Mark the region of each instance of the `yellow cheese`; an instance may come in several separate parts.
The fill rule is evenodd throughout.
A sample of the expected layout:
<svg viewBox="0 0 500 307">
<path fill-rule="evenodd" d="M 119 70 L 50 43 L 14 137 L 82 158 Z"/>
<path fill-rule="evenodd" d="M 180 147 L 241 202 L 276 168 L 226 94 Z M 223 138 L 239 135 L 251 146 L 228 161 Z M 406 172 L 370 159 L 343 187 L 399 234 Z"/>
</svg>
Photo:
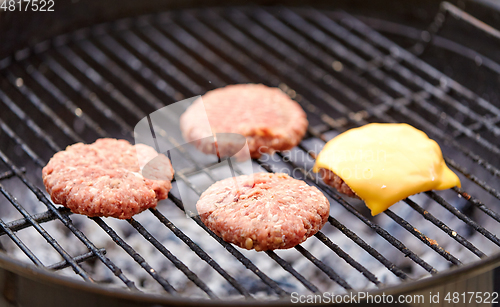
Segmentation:
<svg viewBox="0 0 500 307">
<path fill-rule="evenodd" d="M 448 168 L 443 159 L 440 147 L 434 140 L 429 139 L 425 133 L 407 124 L 369 124 L 362 127 L 349 130 L 339 135 L 327 143 L 317 158 L 313 171 L 317 172 L 322 168 L 330 170 L 340 177 L 358 197 L 362 199 L 371 210 L 372 215 L 376 215 L 385 210 L 397 202 L 413 194 L 435 189 L 440 190 L 460 186 L 460 181 L 457 175 Z"/>
</svg>

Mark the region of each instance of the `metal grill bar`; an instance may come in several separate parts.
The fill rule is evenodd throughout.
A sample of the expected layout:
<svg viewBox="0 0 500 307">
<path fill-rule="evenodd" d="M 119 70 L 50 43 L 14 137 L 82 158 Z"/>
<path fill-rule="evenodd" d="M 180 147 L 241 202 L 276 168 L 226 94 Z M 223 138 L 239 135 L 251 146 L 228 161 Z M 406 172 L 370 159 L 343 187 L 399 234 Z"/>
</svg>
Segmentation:
<svg viewBox="0 0 500 307">
<path fill-rule="evenodd" d="M 217 297 L 207 286 L 199 277 L 190 270 L 176 257 L 149 232 L 139 223 L 134 219 L 132 218 L 127 221 L 145 238 L 157 249 L 166 257 L 181 271 L 194 283 L 206 293 L 209 297 L 213 299 Z"/>
<path fill-rule="evenodd" d="M 395 275 L 404 280 L 409 279 L 408 275 L 400 269 L 393 263 L 386 258 L 382 255 L 376 250 L 358 236 L 344 225 L 330 215 L 328 218 L 329 223 L 334 226 L 354 242 L 361 247 L 381 263 L 390 271 Z"/>
<path fill-rule="evenodd" d="M 95 259 L 96 255 L 91 252 L 87 252 L 87 253 L 79 255 L 75 257 L 73 257 L 74 261 L 78 263 L 84 262 L 91 259 Z M 61 262 L 56 263 L 49 266 L 46 268 L 53 270 L 60 270 L 70 266 L 70 264 L 69 263 L 65 261 L 61 261 Z M 104 254 L 106 253 L 106 249 L 101 248 L 99 251 Z"/>
<path fill-rule="evenodd" d="M 409 205 L 416 211 L 418 212 L 425 218 L 444 231 L 451 237 L 464 246 L 470 250 L 479 257 L 482 258 L 486 256 L 483 252 L 479 250 L 471 243 L 460 235 L 455 231 L 451 229 L 445 224 L 441 221 L 433 216 L 432 214 L 425 210 L 410 199 L 406 198 L 408 199 L 403 200 Z"/>
<path fill-rule="evenodd" d="M 139 34 L 149 40 L 153 45 L 155 44 L 162 50 L 168 50 L 172 59 L 176 59 L 185 64 L 186 69 L 189 69 L 200 77 L 204 79 L 210 80 L 214 87 L 225 83 L 218 76 L 201 64 L 188 54 L 178 47 L 164 36 L 157 30 L 155 28 L 149 27 L 147 31 L 143 30 Z M 168 61 L 151 48 L 145 41 L 135 34 L 127 33 L 123 35 L 129 46 L 142 46 L 136 49 L 145 57 L 152 59 L 158 58 L 157 62 L 160 68 L 164 71 L 168 69 L 164 63 Z"/>
<path fill-rule="evenodd" d="M 0 228 L 1 226 L 3 232 L 7 234 L 11 239 L 28 257 L 35 265 L 42 267 L 44 266 L 43 264 L 36 256 L 24 243 L 7 225 L 1 218 L 0 221 Z M 3 186 L 0 185 L 0 189 L 3 189 Z"/>
<path fill-rule="evenodd" d="M 22 218 L 8 223 L 7 222 L 6 227 L 13 231 L 18 231 L 26 228 L 32 226 L 26 218 Z M 57 218 L 54 214 L 49 211 L 45 211 L 45 212 L 32 215 L 32 218 L 39 224 L 51 221 Z M 63 215 L 69 215 L 73 213 L 67 208 L 63 207 L 56 209 Z M 4 230 L 0 230 L 0 236 L 5 234 Z"/>
<path fill-rule="evenodd" d="M 319 289 L 313 284 L 310 282 L 303 276 L 296 271 L 291 265 L 291 264 L 286 261 L 277 255 L 274 251 L 270 250 L 268 250 L 264 252 L 276 262 L 285 270 L 289 272 L 291 274 L 298 280 L 308 289 L 312 292 L 315 293 L 319 293 Z"/>
<path fill-rule="evenodd" d="M 500 240 L 493 234 L 475 222 L 457 209 L 450 204 L 443 198 L 439 195 L 432 191 L 428 191 L 430 192 L 425 192 L 429 197 L 437 202 L 445 208 L 467 224 L 472 227 L 495 244 L 500 246 Z"/>
<path fill-rule="evenodd" d="M 187 17 L 184 16 L 179 22 L 186 21 L 181 24 L 184 29 L 191 29 L 190 31 L 192 35 L 198 35 L 197 39 L 204 42 L 208 46 L 217 50 L 225 56 L 225 59 L 231 59 L 233 63 L 241 63 L 246 64 L 244 68 L 246 73 L 251 72 L 257 79 L 264 80 L 275 86 L 281 86 L 280 78 L 264 68 L 260 63 L 249 58 L 246 53 L 242 52 L 234 47 L 196 19 L 190 15 Z M 324 113 L 318 115 L 318 108 L 301 96 L 300 103 L 304 105 L 305 109 L 316 114 L 327 122 L 336 123 L 331 117 Z M 257 47 L 256 52 L 262 52 Z M 156 42 L 160 47 L 162 43 Z M 271 62 L 275 62 L 274 57 Z M 299 97 L 297 94 L 297 101 Z"/>
<path fill-rule="evenodd" d="M 25 66 L 25 70 L 29 72 L 31 77 L 47 90 L 57 101 L 73 114 L 79 117 L 86 125 L 97 133 L 101 137 L 109 137 L 109 135 L 92 119 L 67 97 L 51 82 L 35 69 L 30 69 L 29 62 L 30 61 L 26 61 Z"/>
<path fill-rule="evenodd" d="M 269 63 L 272 70 L 276 66 L 280 68 L 288 66 L 283 62 L 268 52 L 265 57 L 259 56 L 262 54 L 267 52 L 259 46 L 255 44 L 250 40 L 246 39 L 240 32 L 231 25 L 220 20 L 217 20 L 218 23 L 210 24 L 219 26 L 219 23 L 223 23 L 220 26 L 220 32 L 224 35 L 228 35 L 233 42 L 241 48 L 245 50 L 251 50 L 260 61 Z M 319 100 L 325 99 L 329 104 L 338 109 L 338 101 L 329 99 L 328 97 L 320 97 Z M 297 101 L 298 101 L 306 105 L 306 109 L 311 109 L 311 104 L 301 96 L 297 96 Z M 292 71 L 279 71 L 279 74 L 287 77 L 294 74 Z M 340 107 L 341 114 L 346 112 L 352 114 L 348 109 L 347 112 L 344 105 Z M 312 86 L 315 91 L 319 91 L 317 87 L 309 84 L 305 89 L 308 89 Z M 327 116 L 321 115 L 321 118 L 328 119 L 330 118 Z M 294 82 L 300 87 L 301 82 Z M 193 22 L 189 19 L 189 23 Z M 274 65 L 278 63 L 281 65 Z M 259 65 L 258 63 L 254 65 Z"/>
<path fill-rule="evenodd" d="M 75 142 L 83 142 L 83 140 L 50 108 L 45 104 L 30 90 L 22 82 L 16 83 L 18 79 L 9 71 L 7 71 L 7 79 L 11 82 L 13 86 L 17 87 L 17 88 L 37 109 L 47 117 L 47 122 L 53 121 L 56 125 L 64 134 L 70 138 Z"/>
<path fill-rule="evenodd" d="M 129 254 L 142 268 L 146 271 L 169 293 L 174 296 L 178 295 L 176 291 L 170 284 L 170 283 L 163 278 L 145 261 L 143 257 L 138 254 L 133 248 L 122 239 L 118 235 L 115 231 L 104 222 L 101 218 L 95 217 L 91 217 L 110 237 L 113 241 Z"/>
<path fill-rule="evenodd" d="M 447 251 L 440 246 L 438 244 L 435 240 L 431 239 L 422 233 L 416 228 L 406 221 L 394 213 L 388 208 L 384 213 L 386 214 L 397 223 L 415 236 L 421 241 L 425 244 L 430 247 L 447 260 L 456 265 L 462 264 L 460 263 L 462 262 L 452 255 Z"/>
<path fill-rule="evenodd" d="M 15 174 L 11 171 L 6 171 L 0 174 L 0 181 L 2 180 L 11 178 L 15 176 Z"/>
<path fill-rule="evenodd" d="M 186 74 L 180 71 L 169 61 L 155 52 L 151 50 L 151 48 L 132 32 L 126 32 L 121 36 L 130 46 L 134 46 L 137 51 L 142 54 L 147 54 L 151 61 L 155 61 L 165 75 L 170 76 L 190 91 L 197 94 L 203 93 L 203 89 L 189 78 Z M 206 78 L 214 78 L 214 80 L 219 79 L 214 74 L 210 73 L 207 69 L 203 69 L 198 63 L 197 68 L 201 68 L 200 73 L 207 73 Z M 113 40 L 105 40 L 107 47 L 113 50 L 115 46 L 118 46 L 118 42 Z M 187 65 L 196 63 L 193 59 L 185 64 Z M 156 76 L 154 78 L 158 80 L 164 80 L 160 77 Z M 128 58 L 132 56 L 127 53 Z"/>
<path fill-rule="evenodd" d="M 385 38 L 351 16 L 343 12 L 341 12 L 339 18 L 345 25 L 357 32 L 362 36 L 366 37 L 377 46 L 381 47 L 386 50 L 392 50 L 396 53 L 398 57 L 396 61 L 403 59 L 415 69 L 422 72 L 436 81 L 441 84 L 441 88 L 445 89 L 449 88 L 466 98 L 473 101 L 486 110 L 498 116 L 500 115 L 500 109 L 475 94 L 455 81 L 451 79 L 431 66 L 415 57 L 409 52 L 401 48 Z M 321 18 L 319 19 L 326 18 L 324 14 L 316 10 L 310 10 L 311 16 L 316 16 L 316 19 Z M 358 47 L 366 47 L 370 48 L 370 44 L 362 43 Z M 357 49 L 356 43 L 352 44 L 348 43 Z M 355 35 L 352 35 L 353 40 Z"/>
<path fill-rule="evenodd" d="M 182 45 L 188 50 L 196 52 L 196 55 L 200 57 L 205 61 L 214 65 L 214 70 L 215 70 L 224 75 L 232 80 L 238 80 L 238 82 L 249 82 L 248 78 L 247 78 L 239 72 L 235 70 L 230 66 L 224 63 L 222 66 L 216 65 L 213 63 L 219 63 L 223 62 L 220 57 L 207 48 L 197 40 L 195 39 L 181 28 L 175 26 L 175 24 L 169 25 L 173 27 L 178 31 L 169 32 L 173 39 L 178 42 Z M 167 32 L 163 28 L 159 28 L 160 32 L 164 35 L 160 38 L 165 41 L 165 35 Z M 219 84 L 226 84 L 223 82 Z M 216 84 L 213 85 L 217 86 Z"/>
<path fill-rule="evenodd" d="M 245 53 L 235 48 L 225 40 L 211 30 L 188 12 L 184 12 L 182 18 L 177 21 L 185 31 L 189 31 L 192 36 L 196 35 L 196 39 L 213 49 L 227 56 L 226 59 L 230 59 L 234 63 L 240 63 L 244 66 L 246 74 L 251 73 L 259 79 L 262 80 L 267 80 L 271 84 L 277 85 L 280 84 L 280 79 L 271 72 L 267 70 L 259 63 L 254 61 Z M 164 35 L 158 35 L 156 40 L 154 42 L 166 52 L 171 52 L 170 48 L 165 48 L 166 46 L 161 42 L 169 39 Z M 153 27 L 150 31 L 148 28 L 148 33 L 156 31 Z M 173 54 L 174 57 L 177 54 Z"/>
<path fill-rule="evenodd" d="M 82 84 L 70 74 L 48 54 L 43 57 L 43 62 L 47 64 L 50 69 L 60 76 L 64 76 L 63 80 L 72 88 L 77 92 L 83 97 L 87 99 L 100 113 L 105 115 L 109 119 L 116 123 L 124 131 L 131 130 L 130 126 L 124 121 L 120 118 L 106 105 L 98 98 L 86 87 Z"/>
<path fill-rule="evenodd" d="M 496 38 L 500 40 L 500 31 L 497 30 L 478 19 L 465 12 L 452 4 L 448 2 L 443 1 L 440 6 L 441 11 L 447 11 L 452 15 L 469 23 L 483 31 Z"/>
<path fill-rule="evenodd" d="M 296 51 L 285 44 L 281 42 L 280 38 L 273 35 L 269 32 L 254 23 L 245 16 L 239 15 L 228 17 L 235 27 L 240 23 L 235 20 L 246 19 L 245 27 L 241 27 L 241 31 L 247 32 L 258 41 L 267 46 L 270 51 L 266 53 L 274 52 L 278 52 L 280 58 L 287 54 L 294 54 L 291 58 L 297 66 L 301 67 L 316 80 L 318 84 L 313 82 L 304 86 L 309 89 L 313 89 L 313 92 L 322 92 L 321 97 L 335 109 L 345 115 L 350 115 L 354 113 L 345 106 L 339 108 L 337 103 L 329 100 L 331 96 L 323 92 L 319 84 L 324 83 L 329 87 L 340 93 L 346 98 L 356 104 L 366 109 L 373 106 L 367 100 L 357 94 L 318 66 L 307 59 L 301 53 Z M 368 123 L 362 119 L 355 116 L 349 116 L 348 120 L 353 122 L 358 125 Z M 343 69 L 344 75 L 357 79 L 354 81 L 363 82 L 356 78 L 354 73 L 349 73 L 348 69 Z M 290 79 L 295 86 L 302 89 L 304 85 L 296 80 Z M 385 114 L 377 114 L 385 121 L 391 121 L 391 118 Z M 375 87 L 373 85 L 365 83 L 360 85 L 364 88 L 370 89 Z M 293 73 L 280 70 L 278 70 L 280 74 Z M 321 59 L 324 59 L 326 55 L 322 54 Z M 330 66 L 330 62 L 328 62 L 327 67 Z"/>
<path fill-rule="evenodd" d="M 50 148 L 54 151 L 59 151 L 60 147 L 55 143 L 51 136 L 47 135 L 33 120 L 26 115 L 26 113 L 19 108 L 4 92 L 0 90 L 0 101 L 8 107 L 22 122 L 26 124 L 30 130 L 34 132 L 37 137 L 43 139 Z"/>
<path fill-rule="evenodd" d="M 500 149 L 496 146 L 468 128 L 449 116 L 444 117 L 444 121 L 471 139 L 474 140 L 488 150 L 496 154 L 500 154 Z M 455 104 L 459 104 L 459 103 L 446 96 L 444 92 L 434 87 L 428 83 L 410 73 L 409 70 L 402 68 L 398 68 L 396 64 L 391 68 L 403 76 L 407 75 L 409 79 L 414 80 L 416 84 L 420 86 L 435 96 L 442 99 L 446 102 L 451 101 Z M 440 114 L 440 110 L 420 97 L 421 98 L 412 100 L 424 109 L 431 114 Z M 498 130 L 495 126 L 489 125 L 487 121 L 481 121 L 481 123 L 492 131 L 497 137 L 499 134 Z M 480 116 L 469 110 L 468 116 L 475 120 L 480 120 Z"/>
<path fill-rule="evenodd" d="M 44 166 L 44 165 L 43 161 L 39 158 L 37 154 L 30 149 L 12 129 L 8 126 L 0 119 L 0 126 L 5 133 L 19 145 L 22 147 L 22 148 L 31 159 L 37 164 L 42 167 Z"/>
<path fill-rule="evenodd" d="M 248 298 L 252 298 L 249 292 L 238 282 L 223 269 L 220 266 L 217 262 L 216 262 L 204 251 L 195 243 L 178 228 L 165 217 L 162 213 L 155 209 L 149 209 L 158 219 L 161 222 L 168 228 L 187 245 L 202 259 L 205 261 L 212 267 L 232 285 L 236 289 L 243 295 Z"/>
<path fill-rule="evenodd" d="M 142 118 L 147 115 L 131 101 L 120 92 L 113 88 L 114 89 L 109 90 L 108 84 L 102 76 L 89 66 L 69 48 L 61 47 L 58 52 L 67 58 L 66 59 L 102 90 L 109 92 L 110 96 L 122 106 L 126 110 L 132 114 L 136 114 Z M 67 80 L 69 85 L 82 95 L 82 97 L 89 99 L 92 92 L 82 84 L 51 57 L 47 56 L 45 59 L 53 71 L 65 80 Z M 124 131 L 132 131 L 132 127 L 128 124 L 114 112 L 111 109 L 107 108 L 108 112 L 106 112 L 111 120 L 118 124 Z M 94 100 L 99 98 L 95 97 Z"/>
<path fill-rule="evenodd" d="M 500 199 L 500 193 L 487 184 L 486 182 L 467 172 L 462 166 L 458 165 L 454 160 L 447 158 L 446 160 L 447 164 L 448 164 L 460 172 L 465 175 L 465 177 L 473 182 L 489 193 L 493 196 L 498 199 Z"/>
<path fill-rule="evenodd" d="M 24 208 L 23 206 L 19 204 L 13 196 L 0 184 L 0 191 L 8 200 L 31 224 L 47 241 L 61 256 L 65 261 L 69 263 L 75 272 L 82 277 L 85 281 L 93 281 L 90 277 L 59 244 L 44 228 L 40 226 Z M 0 156 L 4 161 L 4 162 L 8 161 L 4 153 L 0 150 Z M 39 264 L 39 259 L 34 258 L 35 263 Z M 23 251 L 28 249 L 26 246 L 23 246 Z M 31 256 L 33 253 L 29 252 L 28 256 Z"/>
<path fill-rule="evenodd" d="M 298 245 L 294 247 L 298 251 L 305 257 L 310 260 L 319 268 L 323 271 L 334 281 L 347 290 L 351 290 L 353 288 L 342 278 L 330 267 L 326 265 L 315 257 L 308 251 L 301 246 L 302 245 Z"/>
<path fill-rule="evenodd" d="M 351 256 L 341 249 L 338 245 L 334 243 L 325 235 L 320 231 L 314 235 L 321 241 L 343 259 L 353 267 L 360 272 L 369 280 L 377 286 L 381 286 L 381 284 L 377 277 L 358 262 L 354 260 Z"/>
<path fill-rule="evenodd" d="M 111 109 L 106 105 L 91 91 L 85 86 L 79 82 L 50 56 L 44 56 L 44 63 L 47 63 L 49 68 L 53 71 L 63 80 L 84 99 L 91 102 L 94 106 L 97 109 L 103 114 L 110 120 L 120 127 L 122 135 L 133 129 Z"/>
<path fill-rule="evenodd" d="M 459 188 L 456 187 L 452 189 L 473 204 L 482 211 L 484 212 L 499 222 L 500 222 L 500 215 L 487 207 L 480 201 L 476 198 L 470 195 L 463 190 Z"/>
<path fill-rule="evenodd" d="M 352 289 L 352 288 L 347 281 L 338 274 L 330 267 L 326 265 L 320 260 L 318 259 L 308 251 L 304 249 L 301 245 L 296 245 L 294 248 L 298 251 L 306 258 L 322 271 L 332 280 L 338 284 L 345 289 L 348 290 Z"/>
<path fill-rule="evenodd" d="M 92 43 L 88 41 L 82 41 L 79 45 L 83 50 L 97 62 L 105 67 L 114 75 L 119 79 L 126 84 L 133 84 L 134 91 L 136 91 L 147 103 L 156 109 L 154 110 L 162 108 L 165 104 L 153 95 L 145 88 L 140 83 L 135 81 L 127 72 L 113 61 L 105 60 L 109 58 Z M 175 93 L 175 90 L 169 86 L 158 88 L 169 97 L 174 97 Z M 139 67 L 143 78 L 149 79 L 149 77 L 153 72 L 148 69 L 140 69 L 142 66 L 141 64 Z M 157 84 L 158 80 L 156 75 L 152 84 Z M 110 39 L 108 35 L 107 37 L 101 40 L 105 40 Z M 141 62 L 133 62 L 137 64 Z"/>
</svg>

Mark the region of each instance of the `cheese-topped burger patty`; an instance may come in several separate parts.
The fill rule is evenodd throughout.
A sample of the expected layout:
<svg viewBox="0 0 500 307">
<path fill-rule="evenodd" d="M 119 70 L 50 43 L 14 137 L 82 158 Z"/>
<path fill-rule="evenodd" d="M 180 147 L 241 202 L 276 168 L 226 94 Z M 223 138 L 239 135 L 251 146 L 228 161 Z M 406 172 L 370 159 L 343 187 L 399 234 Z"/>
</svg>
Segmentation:
<svg viewBox="0 0 500 307">
<path fill-rule="evenodd" d="M 460 186 L 460 181 L 456 174 L 449 169 L 444 161 L 440 147 L 423 132 L 407 124 L 378 124 L 374 123 L 346 131 L 328 142 L 318 156 L 313 171 L 319 172 L 325 183 L 350 196 L 356 196 L 363 200 L 374 215 L 384 211 L 392 205 L 408 196 L 433 189 L 440 190 Z"/>
<path fill-rule="evenodd" d="M 158 200 L 167 198 L 174 172 L 169 159 L 162 154 L 158 154 L 153 148 L 143 144 L 131 145 L 128 141 L 105 138 L 88 145 L 80 143 L 69 146 L 63 151 L 56 153 L 42 170 L 43 182 L 54 203 L 68 207 L 73 212 L 93 217 L 97 216 L 112 217 L 127 219 L 147 209 L 156 207 Z M 153 159 L 154 165 L 148 166 L 148 174 L 146 179 L 141 174 L 140 165 L 144 165 Z M 147 178 L 161 178 L 165 180 L 153 180 Z"/>
<path fill-rule="evenodd" d="M 245 249 L 253 249 L 259 251 L 290 248 L 302 242 L 319 231 L 326 222 L 329 215 L 329 203 L 325 196 L 316 188 L 308 185 L 303 181 L 292 178 L 285 174 L 258 173 L 253 175 L 246 175 L 222 180 L 215 183 L 204 192 L 197 203 L 197 209 L 203 222 L 215 233 L 225 240 Z"/>
<path fill-rule="evenodd" d="M 203 143 L 202 137 L 206 134 L 199 130 L 199 123 L 205 111 L 213 133 L 233 133 L 242 135 L 246 137 L 251 157 L 258 158 L 264 153 L 271 153 L 290 149 L 298 144 L 304 135 L 308 125 L 306 114 L 299 105 L 279 89 L 270 87 L 260 84 L 237 84 L 224 87 L 207 92 L 201 99 L 194 102 L 181 117 L 180 125 L 184 138 L 189 142 L 193 142 L 198 149 L 206 153 L 213 153 L 212 146 Z M 228 147 L 233 147 L 230 141 L 221 145 Z M 223 147 L 219 144 L 219 150 L 224 151 Z"/>
</svg>

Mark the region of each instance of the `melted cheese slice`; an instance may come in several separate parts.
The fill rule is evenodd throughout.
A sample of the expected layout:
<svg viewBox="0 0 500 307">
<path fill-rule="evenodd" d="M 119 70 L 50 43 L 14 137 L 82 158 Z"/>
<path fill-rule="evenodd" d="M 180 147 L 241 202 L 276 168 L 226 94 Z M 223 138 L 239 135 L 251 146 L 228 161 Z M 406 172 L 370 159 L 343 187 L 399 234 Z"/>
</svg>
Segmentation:
<svg viewBox="0 0 500 307">
<path fill-rule="evenodd" d="M 330 170 L 339 176 L 352 190 L 358 197 L 362 199 L 371 210 L 372 215 L 376 215 L 385 210 L 397 202 L 411 195 L 434 189 L 439 190 L 460 186 L 460 179 L 445 165 L 440 147 L 434 140 L 429 139 L 425 133 L 407 124 L 369 124 L 362 127 L 349 130 L 339 135 L 327 143 L 317 158 L 313 171 L 317 173 L 321 167 Z"/>
</svg>

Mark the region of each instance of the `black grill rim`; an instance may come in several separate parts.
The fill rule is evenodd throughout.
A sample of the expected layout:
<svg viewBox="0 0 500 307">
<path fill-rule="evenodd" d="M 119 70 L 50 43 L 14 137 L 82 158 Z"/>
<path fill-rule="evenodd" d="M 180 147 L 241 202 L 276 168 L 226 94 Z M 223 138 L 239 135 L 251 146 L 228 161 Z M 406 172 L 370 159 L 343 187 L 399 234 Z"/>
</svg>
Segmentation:
<svg viewBox="0 0 500 307">
<path fill-rule="evenodd" d="M 428 288 L 453 279 L 459 276 L 473 276 L 486 271 L 494 267 L 500 263 L 500 253 L 496 253 L 480 261 L 464 265 L 458 268 L 444 271 L 424 280 L 420 280 L 409 283 L 403 283 L 399 285 L 386 287 L 382 290 L 371 290 L 370 293 L 400 294 L 405 292 Z M 27 277 L 39 276 L 44 275 L 49 281 L 55 276 L 57 276 L 56 280 L 63 279 L 60 284 L 66 286 L 70 286 L 77 285 L 77 287 L 86 286 L 90 292 L 96 293 L 113 293 L 113 296 L 122 297 L 132 295 L 133 297 L 140 298 L 144 297 L 149 298 L 156 296 L 151 294 L 134 293 L 129 291 L 118 289 L 110 289 L 102 290 L 100 286 L 68 278 L 36 268 L 27 266 L 17 260 L 6 257 L 0 253 L 0 267 Z M 216 300 L 195 300 L 187 298 L 182 298 L 178 299 L 173 297 L 158 296 L 162 303 L 175 303 L 178 301 L 185 304 L 186 301 L 199 302 L 206 304 L 216 303 L 217 305 L 226 304 L 222 301 Z M 290 303 L 286 298 L 282 298 L 275 301 L 266 301 L 266 304 L 279 305 L 285 302 Z M 9 261 L 13 261 L 16 266 L 13 269 L 12 265 L 3 265 Z M 1 177 L 8 177 L 14 175 L 12 172 L 7 172 Z M 252 304 L 251 301 L 247 302 L 239 302 L 237 303 Z M 227 304 L 234 304 L 230 300 Z"/>
</svg>

